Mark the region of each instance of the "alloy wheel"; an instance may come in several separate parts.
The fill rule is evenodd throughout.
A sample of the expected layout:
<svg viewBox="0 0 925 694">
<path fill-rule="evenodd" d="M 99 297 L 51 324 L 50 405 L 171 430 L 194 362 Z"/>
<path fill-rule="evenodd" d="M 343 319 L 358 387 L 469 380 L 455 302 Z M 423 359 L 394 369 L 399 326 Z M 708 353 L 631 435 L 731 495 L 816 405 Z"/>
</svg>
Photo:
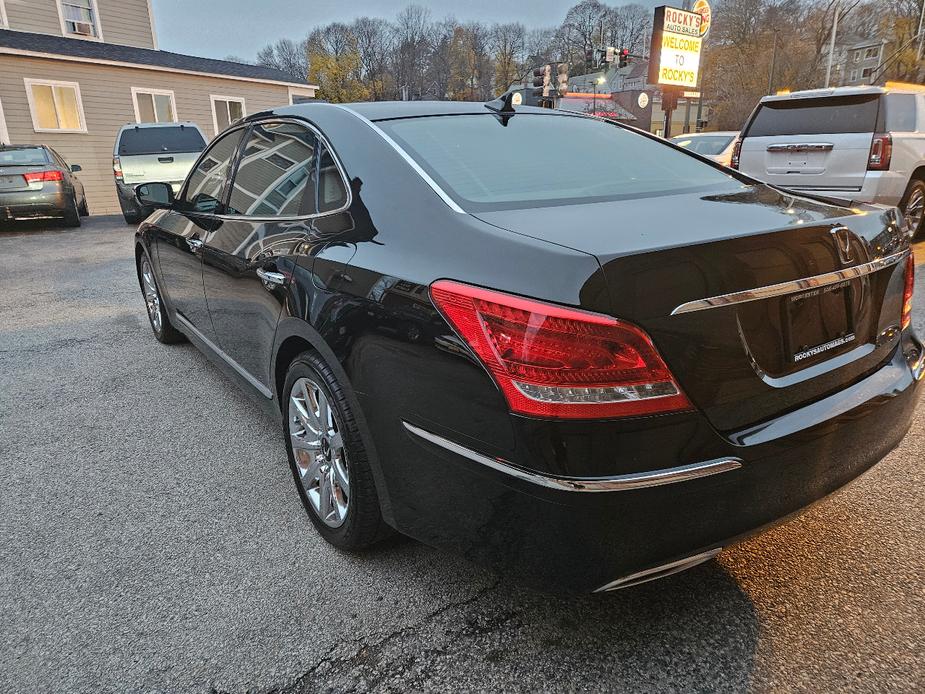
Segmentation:
<svg viewBox="0 0 925 694">
<path fill-rule="evenodd" d="M 925 189 L 917 185 L 911 190 L 904 212 L 906 227 L 910 232 L 918 232 L 923 220 L 923 214 L 925 214 Z"/>
<path fill-rule="evenodd" d="M 348 467 L 341 428 L 338 418 L 322 388 L 309 378 L 299 378 L 292 386 L 289 401 L 289 432 L 294 458 L 303 490 L 318 518 L 328 526 L 333 528 L 340 527 L 346 521 L 350 498 L 350 485 Z"/>
<path fill-rule="evenodd" d="M 162 326 L 162 308 L 157 287 L 149 261 L 143 258 L 141 269 L 143 290 L 148 314 L 153 328 L 156 333 L 160 333 Z"/>
</svg>

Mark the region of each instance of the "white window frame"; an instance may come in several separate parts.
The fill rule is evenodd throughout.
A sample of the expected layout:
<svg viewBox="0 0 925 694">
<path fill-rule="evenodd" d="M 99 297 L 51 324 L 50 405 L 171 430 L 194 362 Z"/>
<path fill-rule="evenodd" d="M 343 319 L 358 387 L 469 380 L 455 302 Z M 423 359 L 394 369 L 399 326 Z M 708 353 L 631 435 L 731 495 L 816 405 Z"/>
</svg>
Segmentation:
<svg viewBox="0 0 925 694">
<path fill-rule="evenodd" d="M 0 28 L 7 29 L 9 28 L 9 24 L 5 6 L 5 0 L 0 0 Z"/>
<path fill-rule="evenodd" d="M 131 89 L 134 111 L 135 123 L 141 123 L 139 106 L 137 98 L 138 94 L 149 94 L 153 96 L 158 95 L 165 95 L 170 97 L 174 120 L 168 122 L 179 122 L 179 117 L 177 112 L 175 95 L 173 90 L 167 90 L 133 86 Z"/>
<path fill-rule="evenodd" d="M 12 144 L 6 123 L 3 109 L 2 100 L 0 100 L 0 144 Z M 3 0 L 0 0 L 1 4 Z"/>
<path fill-rule="evenodd" d="M 50 80 L 41 79 L 23 78 L 34 131 L 38 133 L 87 133 L 87 128 L 79 83 L 75 82 Z M 76 100 L 80 127 L 76 129 L 50 128 L 43 128 L 39 126 L 32 89 L 33 85 L 56 87 L 74 88 Z M 58 105 L 56 101 L 56 112 L 58 112 Z"/>
<path fill-rule="evenodd" d="M 76 39 L 100 42 L 104 42 L 101 20 L 97 4 L 97 0 L 90 0 L 96 32 L 97 36 L 85 36 L 68 32 L 62 4 L 66 0 L 56 0 L 56 4 L 58 12 L 62 36 Z"/>
<path fill-rule="evenodd" d="M 289 105 L 294 105 L 294 96 L 301 96 L 311 98 L 315 98 L 315 89 L 307 87 L 303 89 L 299 87 L 289 87 L 288 89 Z"/>
<path fill-rule="evenodd" d="M 210 99 L 213 121 L 213 128 L 216 138 L 220 132 L 218 125 L 216 103 L 218 101 L 233 102 L 240 103 L 242 112 L 242 118 L 247 116 L 245 97 L 243 97 L 218 95 L 210 94 Z M 229 116 L 229 120 L 231 123 L 230 114 Z"/>
<path fill-rule="evenodd" d="M 849 81 L 852 82 L 856 81 L 858 78 L 858 70 L 859 69 L 855 68 L 850 71 Z"/>
</svg>

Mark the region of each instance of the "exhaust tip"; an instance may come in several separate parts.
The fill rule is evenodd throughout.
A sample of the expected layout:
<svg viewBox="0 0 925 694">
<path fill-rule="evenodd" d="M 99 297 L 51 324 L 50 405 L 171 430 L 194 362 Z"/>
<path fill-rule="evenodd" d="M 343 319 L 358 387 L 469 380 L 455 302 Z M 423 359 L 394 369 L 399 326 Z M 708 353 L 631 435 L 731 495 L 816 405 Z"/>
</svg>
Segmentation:
<svg viewBox="0 0 925 694">
<path fill-rule="evenodd" d="M 710 560 L 719 554 L 724 548 L 720 547 L 638 572 L 629 575 L 615 580 L 602 586 L 594 591 L 596 593 L 613 591 L 637 585 L 669 576 L 686 570 Z"/>
</svg>

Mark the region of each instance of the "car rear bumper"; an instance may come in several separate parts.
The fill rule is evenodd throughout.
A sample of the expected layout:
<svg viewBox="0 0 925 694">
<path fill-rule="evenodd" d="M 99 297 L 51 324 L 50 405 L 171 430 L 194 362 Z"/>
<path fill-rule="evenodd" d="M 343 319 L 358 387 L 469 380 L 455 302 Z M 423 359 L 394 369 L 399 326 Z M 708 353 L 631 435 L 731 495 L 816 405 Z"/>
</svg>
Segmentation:
<svg viewBox="0 0 925 694">
<path fill-rule="evenodd" d="M 842 487 L 873 466 L 899 444 L 910 425 L 918 395 L 923 366 L 923 345 L 908 333 L 889 364 L 841 392 L 754 428 L 725 436 L 712 432 L 722 448 L 691 444 L 691 456 L 710 447 L 711 458 L 677 460 L 680 469 L 703 463 L 734 461 L 739 464 L 720 466 L 708 474 L 659 480 L 655 485 L 633 484 L 600 489 L 600 479 L 561 479 L 539 474 L 552 484 L 539 483 L 521 468 L 504 469 L 506 460 L 485 455 L 496 464 L 486 464 L 474 446 L 437 442 L 423 421 L 404 427 L 404 482 L 414 480 L 414 489 L 397 490 L 389 479 L 389 514 L 399 530 L 430 544 L 460 551 L 467 557 L 536 586 L 585 592 L 618 587 L 683 568 L 711 555 L 711 551 L 781 520 Z M 661 445 L 657 429 L 649 442 L 653 450 Z M 620 451 L 643 460 L 646 450 Z M 660 468 L 657 473 L 675 474 L 675 468 Z"/>
<path fill-rule="evenodd" d="M 865 176 L 863 186 L 859 189 L 813 188 L 792 188 L 794 192 L 849 199 L 861 202 L 898 206 L 905 192 L 909 179 L 908 174 L 890 171 L 868 171 Z"/>
<path fill-rule="evenodd" d="M 0 192 L 0 221 L 8 221 L 22 219 L 51 218 L 58 218 L 64 215 L 70 201 L 70 194 L 60 185 L 45 183 L 42 190 Z"/>
</svg>

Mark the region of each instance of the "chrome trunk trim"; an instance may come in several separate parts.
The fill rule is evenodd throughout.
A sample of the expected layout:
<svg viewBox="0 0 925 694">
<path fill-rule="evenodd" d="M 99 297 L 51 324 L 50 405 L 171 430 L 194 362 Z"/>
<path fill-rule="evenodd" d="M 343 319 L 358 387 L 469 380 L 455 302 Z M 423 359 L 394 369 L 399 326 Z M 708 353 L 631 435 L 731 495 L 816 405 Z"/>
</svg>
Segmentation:
<svg viewBox="0 0 925 694">
<path fill-rule="evenodd" d="M 626 588 L 669 576 L 673 574 L 678 573 L 710 560 L 721 552 L 721 547 L 662 565 L 634 573 L 606 584 L 593 592 L 606 592 Z"/>
<path fill-rule="evenodd" d="M 864 276 L 899 263 L 907 257 L 909 250 L 903 251 L 856 266 L 797 280 L 690 301 L 677 306 L 669 315 L 675 315 L 738 304 L 780 296 L 824 286 Z"/>
<path fill-rule="evenodd" d="M 503 459 L 490 457 L 403 421 L 406 430 L 418 437 L 477 463 L 522 480 L 548 488 L 564 491 L 589 492 L 605 492 L 624 491 L 676 483 L 725 472 L 741 467 L 742 461 L 735 458 L 724 458 L 670 468 L 607 477 L 583 478 L 554 477 L 527 470 Z"/>
</svg>

